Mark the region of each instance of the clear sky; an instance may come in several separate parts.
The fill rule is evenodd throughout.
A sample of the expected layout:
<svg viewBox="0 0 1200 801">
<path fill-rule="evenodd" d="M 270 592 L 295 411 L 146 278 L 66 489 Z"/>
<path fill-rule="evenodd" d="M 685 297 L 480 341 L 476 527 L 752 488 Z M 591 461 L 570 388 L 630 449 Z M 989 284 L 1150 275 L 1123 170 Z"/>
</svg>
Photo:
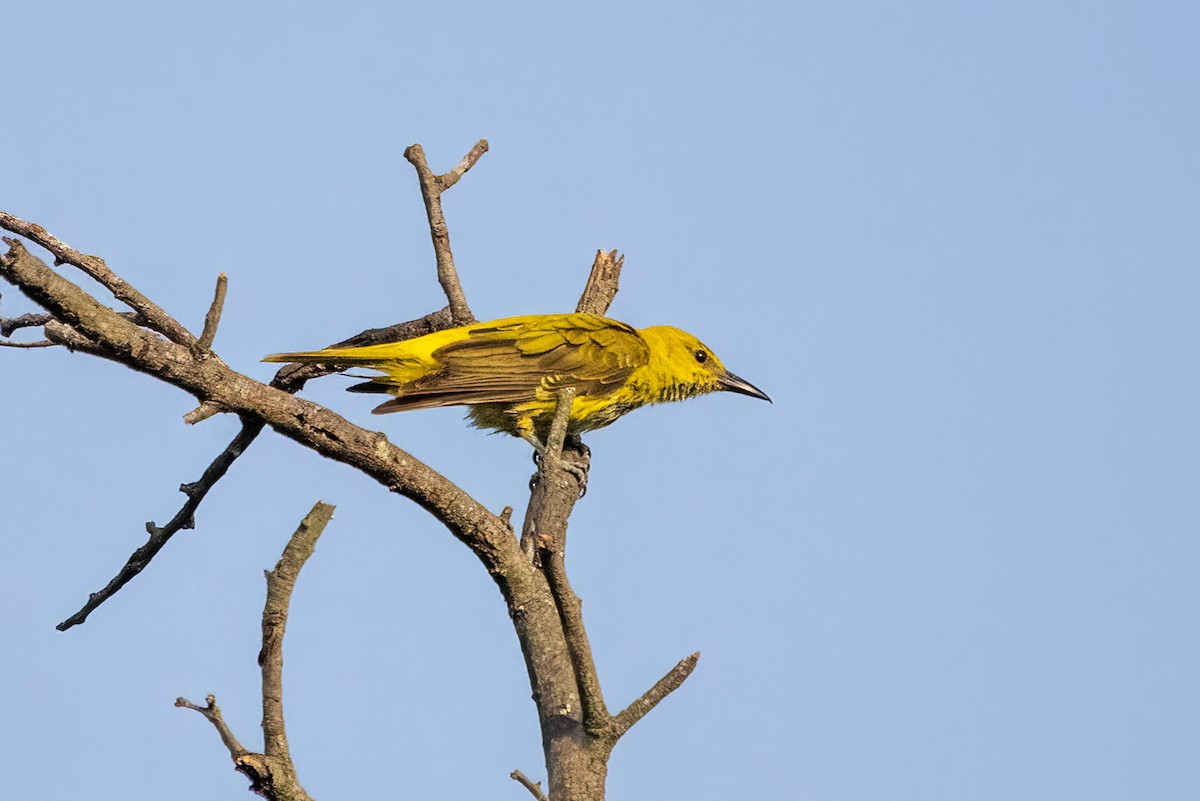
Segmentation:
<svg viewBox="0 0 1200 801">
<path fill-rule="evenodd" d="M 1200 14 L 1193 3 L 467 3 L 52 3 L 9 4 L 3 13 L 0 205 L 106 261 L 181 320 L 198 328 L 219 270 L 230 274 L 229 298 L 215 350 L 236 369 L 266 379 L 265 353 L 319 347 L 361 330 L 417 317 L 442 305 L 421 201 L 403 148 L 418 141 L 443 172 L 484 136 L 493 148 L 444 201 L 464 286 L 480 318 L 572 309 L 596 248 L 626 252 L 625 281 L 610 314 L 635 325 L 672 324 L 696 333 L 736 372 L 772 394 L 774 406 L 731 394 L 639 411 L 593 436 L 591 491 L 575 510 L 568 555 L 610 706 L 621 708 L 690 651 L 703 652 L 696 675 L 620 743 L 610 766 L 611 799 L 1163 800 L 1200 798 L 1200 338 L 1196 322 L 1200 284 Z M 75 631 L 54 631 L 183 500 L 176 487 L 195 478 L 237 428 L 230 418 L 184 427 L 191 397 L 111 364 L 64 352 L 1 350 L 0 361 L 3 532 L 0 589 L 5 725 L 0 728 L 0 796 L 16 799 L 242 799 L 247 791 L 207 723 L 171 702 L 214 692 L 241 740 L 259 744 L 257 654 L 264 570 L 317 498 L 338 510 L 298 586 L 286 643 L 285 704 L 299 775 L 315 798 L 525 799 L 510 770 L 545 777 L 524 667 L 501 598 L 474 558 L 420 509 L 272 434 L 259 440 L 149 570 Z M 532 466 L 524 443 L 468 429 L 455 409 L 371 418 L 371 402 L 328 378 L 306 393 L 427 460 L 492 508 L 523 507 Z M 0 315 L 32 310 L 6 286 Z"/>
</svg>

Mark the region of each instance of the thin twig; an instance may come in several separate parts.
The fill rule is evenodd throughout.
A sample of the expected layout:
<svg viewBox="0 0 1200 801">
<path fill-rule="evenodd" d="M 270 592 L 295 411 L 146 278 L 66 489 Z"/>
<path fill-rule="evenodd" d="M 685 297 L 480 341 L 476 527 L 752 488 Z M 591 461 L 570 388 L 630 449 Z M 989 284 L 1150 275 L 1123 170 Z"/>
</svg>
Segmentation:
<svg viewBox="0 0 1200 801">
<path fill-rule="evenodd" d="M 156 304 L 151 301 L 108 268 L 103 259 L 79 252 L 52 235 L 39 225 L 22 220 L 7 212 L 0 211 L 0 228 L 25 237 L 36 243 L 54 255 L 56 264 L 71 264 L 103 285 L 118 299 L 140 314 L 148 326 L 176 343 L 190 346 L 196 341 L 194 336 Z"/>
<path fill-rule="evenodd" d="M 488 150 L 488 142 L 481 138 L 455 168 L 442 175 L 435 175 L 428 166 L 422 145 L 414 144 L 405 150 L 404 156 L 416 169 L 427 213 L 437 266 L 438 279 L 445 293 L 456 325 L 467 325 L 476 321 L 470 310 L 457 273 L 450 244 L 449 235 L 441 204 L 441 193 L 456 183 L 479 159 Z"/>
<path fill-rule="evenodd" d="M 510 775 L 511 778 L 517 781 L 525 787 L 534 797 L 538 801 L 550 801 L 541 788 L 541 782 L 534 782 L 527 777 L 519 770 L 514 770 Z"/>
<path fill-rule="evenodd" d="M 280 758 L 291 768 L 292 764 L 285 731 L 282 696 L 282 643 L 285 632 L 291 595 L 299 572 L 313 552 L 318 539 L 332 517 L 335 507 L 318 501 L 300 524 L 286 546 L 274 570 L 266 573 L 267 595 L 262 618 L 262 646 L 258 659 L 262 672 L 262 687 L 264 752 L 267 756 Z"/>
<path fill-rule="evenodd" d="M 206 697 L 206 706 L 202 707 L 182 697 L 178 697 L 175 702 L 176 707 L 192 709 L 202 714 L 216 729 L 222 742 L 228 750 L 232 759 L 236 762 L 242 756 L 250 752 L 241 745 L 225 722 L 218 706 L 214 695 L 210 694 Z"/>
<path fill-rule="evenodd" d="M 193 348 L 194 355 L 198 358 L 204 357 L 210 350 L 214 340 L 220 320 L 227 291 L 227 273 L 221 272 L 218 277 L 212 303 L 205 317 L 201 336 Z"/>
<path fill-rule="evenodd" d="M 620 737 L 672 692 L 679 688 L 695 669 L 700 655 L 699 652 L 695 652 L 681 661 L 669 672 L 645 693 L 614 718 L 613 741 Z"/>
<path fill-rule="evenodd" d="M 91 594 L 82 608 L 73 615 L 56 626 L 59 631 L 64 631 L 85 621 L 89 614 L 111 597 L 144 569 L 175 533 L 182 529 L 194 528 L 194 514 L 207 493 L 227 471 L 229 467 L 264 428 L 262 421 L 244 418 L 241 430 L 223 451 L 206 469 L 198 481 L 180 486 L 180 490 L 189 497 L 179 511 L 164 527 L 158 527 L 152 521 L 145 524 L 149 537 L 146 543 L 134 551 L 115 577 L 101 590 Z"/>
<path fill-rule="evenodd" d="M 577 311 L 595 314 L 603 316 L 607 311 L 619 289 L 619 279 L 625 258 L 615 250 L 608 252 L 598 250 L 583 292 L 577 305 Z"/>
<path fill-rule="evenodd" d="M 57 343 L 48 340 L 44 340 L 25 342 L 18 342 L 4 339 L 0 339 L 0 347 L 14 348 L 19 349 L 30 349 L 52 347 L 56 346 Z"/>
</svg>

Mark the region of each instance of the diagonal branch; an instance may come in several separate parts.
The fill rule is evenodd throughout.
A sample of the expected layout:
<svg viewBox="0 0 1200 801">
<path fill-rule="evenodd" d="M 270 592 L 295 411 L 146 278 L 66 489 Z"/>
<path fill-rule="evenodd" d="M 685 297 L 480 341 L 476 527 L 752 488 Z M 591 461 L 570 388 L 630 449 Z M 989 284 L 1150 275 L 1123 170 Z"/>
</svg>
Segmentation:
<svg viewBox="0 0 1200 801">
<path fill-rule="evenodd" d="M 699 652 L 695 652 L 681 661 L 669 672 L 645 693 L 615 717 L 612 735 L 613 743 L 618 739 L 668 695 L 680 687 L 695 669 L 700 655 Z"/>
<path fill-rule="evenodd" d="M 90 594 L 88 600 L 80 610 L 56 626 L 60 632 L 85 622 L 89 614 L 110 598 L 144 569 L 170 539 L 175 534 L 182 529 L 194 528 L 194 514 L 208 492 L 225 474 L 234 461 L 238 458 L 263 429 L 264 424 L 257 419 L 244 418 L 241 429 L 229 444 L 206 469 L 198 481 L 180 486 L 180 491 L 187 495 L 187 500 L 177 514 L 164 527 L 159 527 L 151 521 L 145 525 L 149 537 L 146 543 L 134 551 L 114 578 L 100 591 Z"/>
<path fill-rule="evenodd" d="M 86 604 L 76 613 L 56 627 L 61 632 L 84 622 L 90 614 L 144 570 L 171 537 L 180 530 L 194 528 L 195 513 L 207 494 L 264 429 L 263 421 L 243 416 L 242 427 L 234 438 L 206 469 L 198 481 L 179 486 L 188 498 L 179 511 L 165 526 L 159 528 L 152 522 L 146 524 L 150 539 L 132 554 L 116 576 L 101 590 L 90 595 Z M 451 322 L 447 306 L 440 310 L 418 319 L 383 328 L 370 329 L 332 346 L 339 347 L 400 341 L 449 327 Z M 298 392 L 308 381 L 335 372 L 321 365 L 286 365 L 278 371 L 270 385 L 290 393 Z M 89 344 L 77 339 L 73 347 L 86 349 Z M 49 323 L 59 329 L 71 330 L 60 324 Z"/>
<path fill-rule="evenodd" d="M 405 150 L 404 156 L 414 167 L 417 173 L 427 213 L 437 266 L 438 279 L 447 297 L 455 325 L 467 325 L 476 321 L 470 310 L 457 273 L 450 245 L 449 235 L 441 204 L 441 195 L 443 191 L 453 186 L 479 159 L 488 150 L 488 141 L 481 138 L 454 169 L 442 175 L 435 175 L 428 166 L 422 145 L 414 144 Z"/>
<path fill-rule="evenodd" d="M 383 434 L 358 427 L 328 409 L 256 381 L 229 368 L 218 359 L 196 360 L 188 348 L 163 340 L 120 316 L 29 254 L 17 240 L 8 240 L 11 249 L 0 258 L 0 275 L 58 319 L 107 352 L 113 360 L 185 390 L 202 401 L 212 401 L 234 413 L 260 419 L 280 433 L 325 456 L 354 467 L 400 495 L 408 497 L 435 515 L 452 533 L 470 547 L 499 583 L 518 576 L 508 575 L 521 560 L 519 548 L 501 519 L 436 471 L 389 442 Z"/>
<path fill-rule="evenodd" d="M 540 782 L 534 782 L 519 770 L 514 770 L 510 775 L 510 777 L 524 786 L 534 797 L 538 801 L 549 801 L 541 787 Z"/>
<path fill-rule="evenodd" d="M 123 302 L 140 315 L 149 327 L 159 332 L 177 344 L 192 345 L 196 340 L 182 325 L 108 268 L 103 259 L 82 253 L 70 247 L 52 235 L 39 225 L 22 220 L 4 211 L 0 211 L 0 228 L 25 237 L 36 243 L 54 255 L 56 264 L 71 264 L 103 285 L 119 300 Z"/>
<path fill-rule="evenodd" d="M 213 693 L 206 696 L 206 706 L 202 707 L 182 697 L 178 697 L 175 702 L 175 707 L 191 709 L 203 715 L 216 729 L 221 740 L 229 752 L 231 757 L 236 763 L 239 758 L 251 752 L 242 746 L 224 720 Z"/>
</svg>

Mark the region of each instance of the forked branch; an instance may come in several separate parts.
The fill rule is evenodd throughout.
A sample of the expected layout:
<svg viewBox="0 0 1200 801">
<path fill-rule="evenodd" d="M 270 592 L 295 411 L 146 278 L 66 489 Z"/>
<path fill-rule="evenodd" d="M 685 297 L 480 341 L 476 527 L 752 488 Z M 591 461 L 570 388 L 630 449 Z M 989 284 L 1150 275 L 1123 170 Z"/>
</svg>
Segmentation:
<svg viewBox="0 0 1200 801">
<path fill-rule="evenodd" d="M 267 572 L 267 598 L 264 606 L 262 626 L 262 648 L 259 655 L 262 677 L 262 691 L 264 746 L 263 753 L 250 752 L 242 746 L 224 721 L 213 695 L 206 696 L 206 706 L 202 707 L 180 697 L 174 705 L 199 711 L 213 724 L 239 771 L 250 779 L 252 790 L 273 801 L 312 801 L 298 780 L 287 741 L 284 723 L 282 696 L 282 647 L 291 596 L 299 572 L 314 550 L 316 543 L 332 516 L 335 507 L 318 501 L 289 540 L 274 571 Z"/>
<path fill-rule="evenodd" d="M 0 211 L 0 227 L 27 238 L 41 246 L 54 255 L 56 265 L 65 263 L 76 267 L 108 289 L 118 299 L 135 311 L 149 327 L 159 332 L 175 343 L 190 346 L 196 342 L 195 337 L 166 312 L 109 269 L 103 259 L 82 253 L 70 247 L 52 235 L 39 225 L 22 220 L 4 211 Z"/>
<path fill-rule="evenodd" d="M 467 325 L 473 323 L 475 319 L 469 307 L 456 269 L 450 244 L 449 235 L 441 204 L 441 195 L 443 191 L 453 186 L 479 159 L 488 149 L 487 139 L 480 139 L 455 168 L 439 176 L 429 168 L 422 146 L 416 143 L 405 150 L 404 156 L 414 167 L 417 173 L 429 223 L 437 266 L 438 279 L 447 297 L 455 325 Z"/>
</svg>

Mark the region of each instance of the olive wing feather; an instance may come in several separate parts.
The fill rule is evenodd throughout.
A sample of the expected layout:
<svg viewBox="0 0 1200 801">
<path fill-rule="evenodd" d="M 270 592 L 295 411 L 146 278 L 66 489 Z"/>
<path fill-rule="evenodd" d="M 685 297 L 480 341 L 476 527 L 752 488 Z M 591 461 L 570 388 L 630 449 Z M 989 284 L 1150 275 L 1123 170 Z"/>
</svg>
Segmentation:
<svg viewBox="0 0 1200 801">
<path fill-rule="evenodd" d="M 606 396 L 622 386 L 631 373 L 649 360 L 649 348 L 635 329 L 622 323 L 593 315 L 576 314 L 546 316 L 537 320 L 471 328 L 469 335 L 432 352 L 438 368 L 417 380 L 403 383 L 382 376 L 354 389 L 358 391 L 394 393 L 397 397 L 374 410 L 381 413 L 450 405 L 528 402 L 564 387 L 574 387 L 581 395 Z"/>
</svg>

